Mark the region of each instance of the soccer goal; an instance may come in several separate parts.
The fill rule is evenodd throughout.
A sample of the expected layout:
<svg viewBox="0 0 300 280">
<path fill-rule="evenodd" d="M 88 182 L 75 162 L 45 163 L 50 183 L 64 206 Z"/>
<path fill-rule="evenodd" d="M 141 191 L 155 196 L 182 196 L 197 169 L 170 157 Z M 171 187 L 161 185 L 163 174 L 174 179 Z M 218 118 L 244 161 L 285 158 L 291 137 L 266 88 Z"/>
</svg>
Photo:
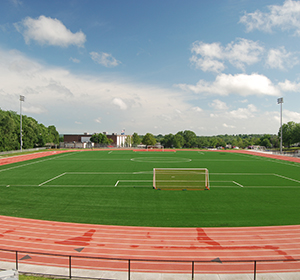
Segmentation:
<svg viewBox="0 0 300 280">
<path fill-rule="evenodd" d="M 174 190 L 210 190 L 209 180 L 209 176 L 208 169 L 204 168 L 153 168 L 153 186 L 155 189 Z"/>
</svg>

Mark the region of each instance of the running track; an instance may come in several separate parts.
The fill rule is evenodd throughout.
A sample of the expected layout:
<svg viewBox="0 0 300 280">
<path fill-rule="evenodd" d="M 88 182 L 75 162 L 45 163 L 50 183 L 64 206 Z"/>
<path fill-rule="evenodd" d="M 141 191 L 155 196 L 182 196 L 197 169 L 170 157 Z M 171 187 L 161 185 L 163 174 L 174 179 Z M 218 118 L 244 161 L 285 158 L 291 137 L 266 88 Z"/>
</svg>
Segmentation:
<svg viewBox="0 0 300 280">
<path fill-rule="evenodd" d="M 30 264 L 48 265 L 62 267 L 68 267 L 68 258 L 40 255 L 35 253 L 42 253 L 77 256 L 72 261 L 72 267 L 80 268 L 106 270 L 126 271 L 128 266 L 128 259 L 153 261 L 131 261 L 131 271 L 156 272 L 189 273 L 191 269 L 191 261 L 195 261 L 195 273 L 253 273 L 253 263 L 245 262 L 251 260 L 283 260 L 279 262 L 258 262 L 257 268 L 258 272 L 300 272 L 300 259 L 300 225 L 273 227 L 214 228 L 165 228 L 93 225 L 46 221 L 0 216 L 0 249 L 25 251 L 17 256 L 20 262 Z M 28 156 L 12 157 L 14 162 L 22 160 L 32 159 L 35 155 L 39 157 L 53 154 L 55 152 L 47 152 L 33 154 Z M 0 261 L 15 262 L 15 253 L 0 251 Z M 115 260 L 100 260 L 79 258 L 79 256 L 86 257 L 97 257 L 123 259 L 125 261 Z M 0 166 L 4 160 L 8 164 L 8 159 L 0 159 Z M 246 261 L 237 263 L 229 262 L 235 260 Z M 171 262 L 175 260 L 187 261 L 179 263 Z M 206 261 L 209 263 L 202 263 L 196 261 Z M 294 160 L 287 156 L 286 160 Z"/>
</svg>

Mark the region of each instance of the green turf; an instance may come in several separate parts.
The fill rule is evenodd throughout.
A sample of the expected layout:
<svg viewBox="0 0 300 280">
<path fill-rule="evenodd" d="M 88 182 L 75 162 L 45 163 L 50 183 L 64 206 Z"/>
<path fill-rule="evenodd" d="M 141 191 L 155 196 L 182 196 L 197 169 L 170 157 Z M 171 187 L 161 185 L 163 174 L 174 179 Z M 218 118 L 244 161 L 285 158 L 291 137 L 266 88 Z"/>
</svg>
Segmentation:
<svg viewBox="0 0 300 280">
<path fill-rule="evenodd" d="M 40 219 L 85 223 L 120 225 L 194 227 L 283 225 L 300 224 L 300 171 L 300 164 L 243 154 L 220 152 L 200 152 L 194 151 L 162 152 L 104 151 L 73 152 L 2 166 L 0 168 L 0 215 L 4 215 Z M 154 167 L 159 168 L 209 168 L 211 191 L 159 191 L 152 188 L 152 171 Z"/>
</svg>

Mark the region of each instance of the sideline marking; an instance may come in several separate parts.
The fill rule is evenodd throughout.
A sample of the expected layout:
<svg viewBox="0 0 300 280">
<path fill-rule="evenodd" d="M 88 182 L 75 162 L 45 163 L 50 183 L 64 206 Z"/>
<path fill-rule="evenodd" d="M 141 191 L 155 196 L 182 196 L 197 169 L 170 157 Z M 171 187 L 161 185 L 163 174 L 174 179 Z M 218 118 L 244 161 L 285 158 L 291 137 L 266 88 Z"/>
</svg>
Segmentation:
<svg viewBox="0 0 300 280">
<path fill-rule="evenodd" d="M 231 181 L 234 183 L 239 186 L 243 188 L 244 186 L 234 181 Z"/>
<path fill-rule="evenodd" d="M 38 185 L 41 186 L 45 184 L 58 178 L 66 174 L 67 173 L 63 173 L 59 175 L 44 182 Z"/>
</svg>

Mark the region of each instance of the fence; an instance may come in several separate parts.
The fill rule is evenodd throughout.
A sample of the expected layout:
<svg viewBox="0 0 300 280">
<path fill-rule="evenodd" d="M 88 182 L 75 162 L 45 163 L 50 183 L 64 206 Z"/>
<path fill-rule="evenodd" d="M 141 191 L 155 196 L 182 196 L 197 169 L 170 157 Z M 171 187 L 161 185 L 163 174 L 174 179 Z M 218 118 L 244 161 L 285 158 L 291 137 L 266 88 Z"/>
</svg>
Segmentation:
<svg viewBox="0 0 300 280">
<path fill-rule="evenodd" d="M 111 258 L 95 257 L 80 255 L 67 255 L 26 251 L 19 251 L 4 249 L 0 249 L 0 269 L 15 269 L 22 273 L 29 273 L 60 277 L 73 278 L 118 279 L 131 280 L 134 273 L 173 273 L 182 275 L 181 279 L 189 279 L 194 280 L 197 274 L 219 274 L 224 273 L 252 274 L 254 280 L 256 279 L 258 273 L 266 273 L 272 271 L 276 272 L 281 271 L 300 272 L 300 259 L 293 259 L 247 260 L 220 260 L 219 258 L 209 261 L 198 261 L 139 259 L 131 259 Z"/>
</svg>

